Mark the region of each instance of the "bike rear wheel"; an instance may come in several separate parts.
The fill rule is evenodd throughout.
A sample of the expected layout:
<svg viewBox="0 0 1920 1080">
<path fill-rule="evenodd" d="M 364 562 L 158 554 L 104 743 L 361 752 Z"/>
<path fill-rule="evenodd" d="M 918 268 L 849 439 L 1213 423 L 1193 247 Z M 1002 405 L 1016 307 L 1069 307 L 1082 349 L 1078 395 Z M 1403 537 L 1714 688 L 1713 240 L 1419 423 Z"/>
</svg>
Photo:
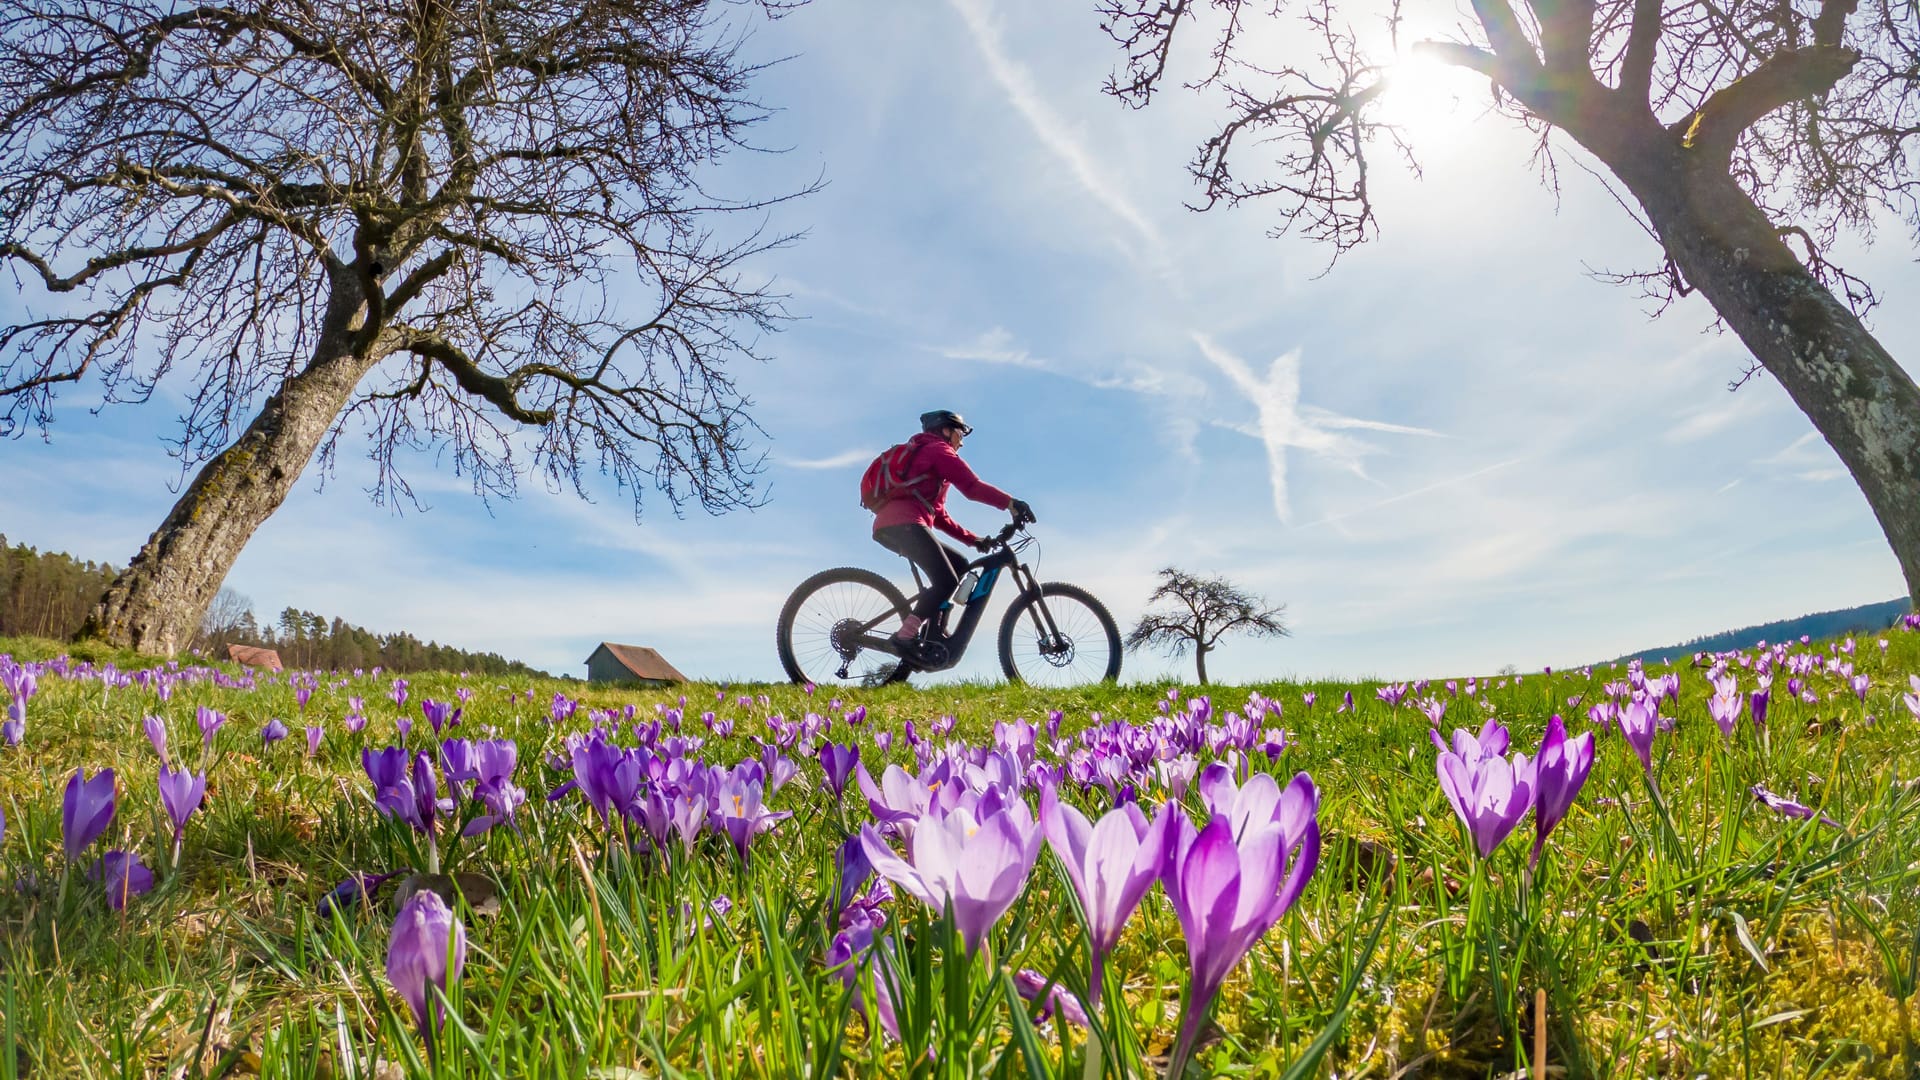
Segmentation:
<svg viewBox="0 0 1920 1080">
<path fill-rule="evenodd" d="M 882 685 L 906 680 L 913 667 L 894 655 L 861 647 L 856 639 L 863 633 L 883 637 L 893 635 L 911 608 L 900 590 L 880 575 L 864 569 L 845 567 L 820 572 L 807 579 L 791 594 L 780 613 L 776 635 L 777 652 L 785 672 L 793 682 L 823 685 Z"/>
<path fill-rule="evenodd" d="M 1006 679 L 1045 687 L 1065 687 L 1118 679 L 1121 663 L 1121 638 L 1116 622 L 1102 603 L 1085 590 L 1067 583 L 1051 582 L 1040 585 L 1040 605 L 1033 593 L 1024 593 L 1015 599 L 1004 616 L 999 632 L 999 657 Z M 1052 620 L 1051 629 L 1042 615 L 1041 605 Z"/>
</svg>

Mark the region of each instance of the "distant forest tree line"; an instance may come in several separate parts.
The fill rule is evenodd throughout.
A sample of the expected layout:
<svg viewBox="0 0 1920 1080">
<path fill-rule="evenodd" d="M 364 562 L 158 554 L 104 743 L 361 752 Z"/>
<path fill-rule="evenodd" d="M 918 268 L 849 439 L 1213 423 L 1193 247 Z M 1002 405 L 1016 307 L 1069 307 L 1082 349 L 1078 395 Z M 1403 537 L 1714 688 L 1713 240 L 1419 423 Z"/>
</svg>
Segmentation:
<svg viewBox="0 0 1920 1080">
<path fill-rule="evenodd" d="M 223 587 L 203 618 L 190 651 L 222 659 L 229 643 L 274 648 L 287 668 L 341 669 L 381 667 L 396 672 L 440 670 L 495 674 L 545 675 L 522 663 L 491 653 L 476 653 L 421 640 L 405 631 L 383 635 L 308 611 L 286 607 L 273 622 L 263 624 L 254 613 L 249 598 Z M 25 544 L 11 545 L 0 533 L 0 636 L 26 636 L 70 640 L 119 570 L 110 564 L 77 559 L 64 553 L 42 553 Z"/>
<path fill-rule="evenodd" d="M 1803 636 L 1819 639 L 1854 633 L 1877 633 L 1888 629 L 1913 610 L 1912 602 L 1904 597 L 1885 602 L 1805 615 L 1792 619 L 1767 623 L 1692 639 L 1677 645 L 1648 650 L 1622 657 L 1621 661 L 1638 659 L 1645 663 L 1655 663 L 1687 657 L 1699 652 L 1723 652 L 1751 648 L 1760 640 L 1770 642 L 1797 641 Z"/>
</svg>

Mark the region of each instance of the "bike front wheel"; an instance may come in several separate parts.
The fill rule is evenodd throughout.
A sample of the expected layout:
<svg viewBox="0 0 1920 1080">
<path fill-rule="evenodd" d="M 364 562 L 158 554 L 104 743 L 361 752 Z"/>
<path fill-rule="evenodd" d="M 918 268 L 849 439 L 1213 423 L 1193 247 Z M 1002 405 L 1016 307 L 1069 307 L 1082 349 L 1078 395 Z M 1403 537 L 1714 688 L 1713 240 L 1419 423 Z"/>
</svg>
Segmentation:
<svg viewBox="0 0 1920 1080">
<path fill-rule="evenodd" d="M 807 579 L 791 595 L 780 613 L 776 636 L 778 654 L 784 670 L 792 682 L 822 685 L 880 685 L 904 681 L 913 668 L 896 656 L 861 646 L 862 636 L 886 637 L 898 630 L 910 606 L 898 588 L 877 573 L 850 567 L 823 571 Z"/>
<path fill-rule="evenodd" d="M 1015 599 L 1004 616 L 999 632 L 999 658 L 1007 680 L 1045 687 L 1065 687 L 1118 679 L 1121 665 L 1121 638 L 1116 622 L 1103 604 L 1084 589 L 1067 583 L 1051 582 L 1041 585 L 1038 594 L 1024 593 Z"/>
</svg>

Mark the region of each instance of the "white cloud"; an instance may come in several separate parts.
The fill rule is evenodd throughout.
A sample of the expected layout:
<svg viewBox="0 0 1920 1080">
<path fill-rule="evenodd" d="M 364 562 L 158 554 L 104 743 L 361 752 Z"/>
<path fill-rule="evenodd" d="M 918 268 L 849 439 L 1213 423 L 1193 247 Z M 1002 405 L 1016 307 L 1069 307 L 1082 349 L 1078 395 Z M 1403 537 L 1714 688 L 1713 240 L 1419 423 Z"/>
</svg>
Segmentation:
<svg viewBox="0 0 1920 1080">
<path fill-rule="evenodd" d="M 854 449 L 822 458 L 808 459 L 779 457 L 775 458 L 776 464 L 788 468 L 806 470 L 838 470 L 866 464 L 873 459 L 877 451 L 870 449 Z"/>
<path fill-rule="evenodd" d="M 1360 428 L 1430 436 L 1438 433 L 1418 428 L 1347 418 L 1316 407 L 1303 410 L 1300 404 L 1300 351 L 1296 349 L 1273 359 L 1264 378 L 1257 377 L 1246 362 L 1222 348 L 1203 333 L 1192 335 L 1201 352 L 1257 409 L 1257 436 L 1265 443 L 1274 513 L 1281 522 L 1291 521 L 1286 454 L 1289 448 L 1301 449 L 1365 479 L 1369 479 L 1362 458 L 1379 451 L 1372 445 L 1335 433 L 1335 428 Z"/>
<path fill-rule="evenodd" d="M 1131 244 L 1122 246 L 1129 254 L 1155 266 L 1164 266 L 1166 245 L 1158 229 L 1117 184 L 1108 170 L 1099 164 L 1060 113 L 1045 100 L 1027 69 L 1012 59 L 989 12 L 987 0 L 951 0 L 989 72 L 1041 143 L 1065 165 L 1088 195 L 1136 234 L 1144 251 Z"/>
<path fill-rule="evenodd" d="M 932 351 L 948 359 L 970 361 L 1052 372 L 1054 367 L 1015 344 L 1011 334 L 1003 327 L 996 327 L 981 334 L 972 342 L 955 346 L 934 346 Z"/>
<path fill-rule="evenodd" d="M 1718 435 L 1738 422 L 1746 419 L 1767 408 L 1767 399 L 1758 393 L 1735 393 L 1726 402 L 1697 408 L 1684 413 L 1667 431 L 1664 437 L 1669 443 L 1690 443 Z"/>
<path fill-rule="evenodd" d="M 1828 449 L 1817 431 L 1809 431 L 1799 437 L 1780 450 L 1758 460 L 1759 465 L 1804 465 L 1820 460 L 1827 455 L 1821 452 Z"/>
<path fill-rule="evenodd" d="M 1465 474 L 1436 481 L 1365 505 L 1354 509 L 1326 516 L 1304 524 L 1301 528 L 1310 528 L 1314 526 L 1338 522 L 1435 491 L 1458 485 L 1519 463 L 1524 459 L 1513 458 L 1479 468 Z M 1430 434 L 1417 429 L 1409 429 L 1413 433 Z"/>
</svg>

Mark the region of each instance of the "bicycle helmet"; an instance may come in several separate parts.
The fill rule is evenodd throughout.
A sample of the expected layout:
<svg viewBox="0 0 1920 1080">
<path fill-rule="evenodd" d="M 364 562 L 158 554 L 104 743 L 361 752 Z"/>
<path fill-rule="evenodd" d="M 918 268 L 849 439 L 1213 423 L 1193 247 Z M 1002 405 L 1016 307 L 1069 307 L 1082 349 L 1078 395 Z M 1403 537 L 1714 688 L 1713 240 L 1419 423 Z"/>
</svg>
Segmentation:
<svg viewBox="0 0 1920 1080">
<path fill-rule="evenodd" d="M 948 428 L 958 428 L 965 435 L 971 435 L 973 429 L 956 413 L 950 410 L 941 409 L 923 413 L 920 418 L 923 432 L 938 432 Z"/>
</svg>

